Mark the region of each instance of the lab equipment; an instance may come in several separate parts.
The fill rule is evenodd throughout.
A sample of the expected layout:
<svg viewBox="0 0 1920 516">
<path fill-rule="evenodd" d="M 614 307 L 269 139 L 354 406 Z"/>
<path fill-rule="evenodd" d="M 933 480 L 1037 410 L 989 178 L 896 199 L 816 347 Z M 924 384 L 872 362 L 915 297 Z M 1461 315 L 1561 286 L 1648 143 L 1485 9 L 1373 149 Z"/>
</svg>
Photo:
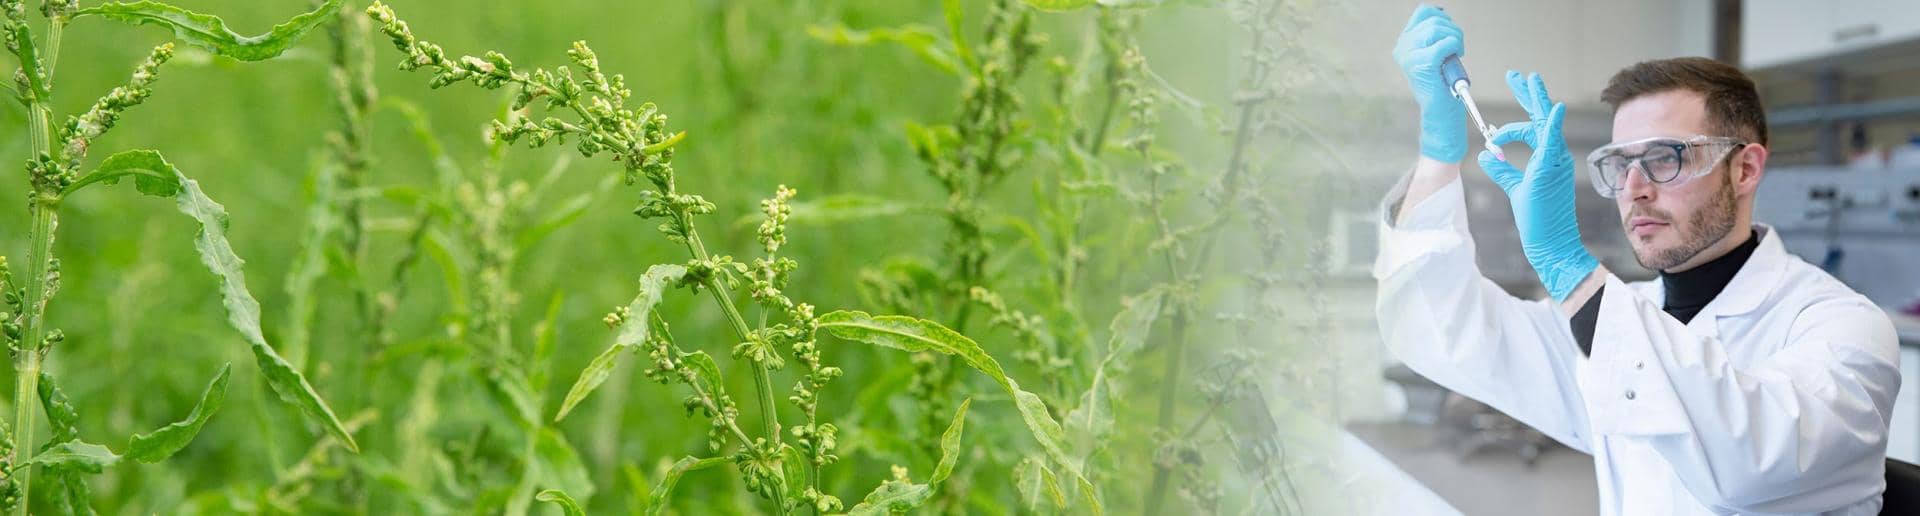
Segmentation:
<svg viewBox="0 0 1920 516">
<path fill-rule="evenodd" d="M 1625 187 L 1625 179 L 1631 166 L 1638 165 L 1645 177 L 1651 182 L 1669 187 L 1677 187 L 1710 173 L 1734 152 L 1749 144 L 1741 138 L 1697 135 L 1683 138 L 1662 136 L 1606 145 L 1595 150 L 1587 156 L 1593 186 L 1602 197 L 1613 198 Z"/>
<path fill-rule="evenodd" d="M 1486 123 L 1470 93 L 1470 80 L 1458 54 L 1447 56 L 1442 63 L 1442 75 L 1446 83 L 1450 85 L 1449 90 L 1453 96 L 1461 101 L 1475 126 L 1482 133 L 1485 149 L 1501 160 L 1506 160 L 1505 155 L 1498 145 L 1494 144 L 1492 134 L 1495 129 L 1492 125 Z"/>
<path fill-rule="evenodd" d="M 1524 255 L 1555 302 L 1563 302 L 1599 263 L 1581 242 L 1577 220 L 1572 160 L 1562 133 L 1566 105 L 1552 102 L 1538 73 L 1523 78 L 1518 72 L 1509 71 L 1507 78 L 1518 102 L 1529 115 L 1529 121 L 1507 124 L 1493 133 L 1487 144 L 1493 146 L 1522 141 L 1534 150 L 1524 173 L 1489 151 L 1483 151 L 1478 158 L 1483 170 L 1509 197 Z"/>
</svg>

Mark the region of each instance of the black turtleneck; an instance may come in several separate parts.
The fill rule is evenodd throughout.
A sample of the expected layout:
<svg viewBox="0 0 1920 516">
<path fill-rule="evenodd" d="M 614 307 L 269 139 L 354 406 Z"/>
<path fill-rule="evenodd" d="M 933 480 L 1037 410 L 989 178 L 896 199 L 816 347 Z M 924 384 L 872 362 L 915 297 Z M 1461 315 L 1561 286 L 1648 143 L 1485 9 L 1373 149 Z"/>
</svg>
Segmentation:
<svg viewBox="0 0 1920 516">
<path fill-rule="evenodd" d="M 1665 289 L 1663 310 L 1685 325 L 1710 302 L 1721 293 L 1757 248 L 1762 234 L 1753 231 L 1747 240 L 1724 255 L 1687 271 L 1669 273 L 1664 271 L 1660 273 Z M 1604 287 L 1601 288 L 1569 320 L 1582 353 L 1589 355 Z"/>
</svg>

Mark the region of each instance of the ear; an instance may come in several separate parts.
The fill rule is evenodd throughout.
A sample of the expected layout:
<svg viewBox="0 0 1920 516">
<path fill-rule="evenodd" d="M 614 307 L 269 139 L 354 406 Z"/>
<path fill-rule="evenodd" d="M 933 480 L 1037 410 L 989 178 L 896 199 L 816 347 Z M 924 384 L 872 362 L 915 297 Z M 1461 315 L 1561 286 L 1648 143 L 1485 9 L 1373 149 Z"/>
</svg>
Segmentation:
<svg viewBox="0 0 1920 516">
<path fill-rule="evenodd" d="M 1759 184 L 1765 173 L 1765 165 L 1770 151 L 1763 145 L 1755 143 L 1743 146 L 1729 163 L 1729 175 L 1739 195 L 1745 197 L 1750 197 L 1756 192 Z"/>
</svg>

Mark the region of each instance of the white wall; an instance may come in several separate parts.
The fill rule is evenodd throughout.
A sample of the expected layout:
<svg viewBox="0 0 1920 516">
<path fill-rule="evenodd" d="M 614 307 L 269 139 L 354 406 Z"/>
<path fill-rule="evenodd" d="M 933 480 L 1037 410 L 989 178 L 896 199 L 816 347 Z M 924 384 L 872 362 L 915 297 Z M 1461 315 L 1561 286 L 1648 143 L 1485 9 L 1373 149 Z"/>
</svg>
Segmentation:
<svg viewBox="0 0 1920 516">
<path fill-rule="evenodd" d="M 1607 80 L 1622 67 L 1647 59 L 1709 54 L 1711 50 L 1711 0 L 1623 0 L 1602 2 L 1562 0 L 1475 0 L 1435 2 L 1448 10 L 1465 33 L 1466 55 L 1462 58 L 1475 81 L 1477 102 L 1489 107 L 1516 105 L 1502 78 L 1508 69 L 1540 73 L 1556 97 L 1576 110 L 1600 107 L 1599 95 Z M 1408 98 L 1407 87 L 1390 55 L 1396 38 L 1418 2 L 1401 0 L 1362 0 L 1343 4 L 1355 21 L 1350 44 L 1339 48 L 1357 80 L 1358 94 Z"/>
</svg>

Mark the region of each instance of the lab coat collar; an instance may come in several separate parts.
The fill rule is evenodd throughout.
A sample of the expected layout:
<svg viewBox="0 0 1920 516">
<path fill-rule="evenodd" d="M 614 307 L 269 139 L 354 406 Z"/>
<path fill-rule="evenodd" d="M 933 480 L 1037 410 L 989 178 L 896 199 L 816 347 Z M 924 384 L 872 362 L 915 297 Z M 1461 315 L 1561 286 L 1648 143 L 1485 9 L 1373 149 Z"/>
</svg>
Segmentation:
<svg viewBox="0 0 1920 516">
<path fill-rule="evenodd" d="M 1777 287 L 1790 257 L 1785 250 L 1781 237 L 1770 225 L 1755 223 L 1753 227 L 1755 238 L 1760 238 L 1759 244 L 1747 261 L 1729 282 L 1725 289 L 1702 309 L 1701 313 L 1695 316 L 1694 321 L 1710 321 L 1709 315 L 1716 317 L 1725 317 L 1742 315 L 1759 308 Z M 1658 279 L 1650 299 L 1663 300 L 1666 286 L 1664 279 Z"/>
</svg>

